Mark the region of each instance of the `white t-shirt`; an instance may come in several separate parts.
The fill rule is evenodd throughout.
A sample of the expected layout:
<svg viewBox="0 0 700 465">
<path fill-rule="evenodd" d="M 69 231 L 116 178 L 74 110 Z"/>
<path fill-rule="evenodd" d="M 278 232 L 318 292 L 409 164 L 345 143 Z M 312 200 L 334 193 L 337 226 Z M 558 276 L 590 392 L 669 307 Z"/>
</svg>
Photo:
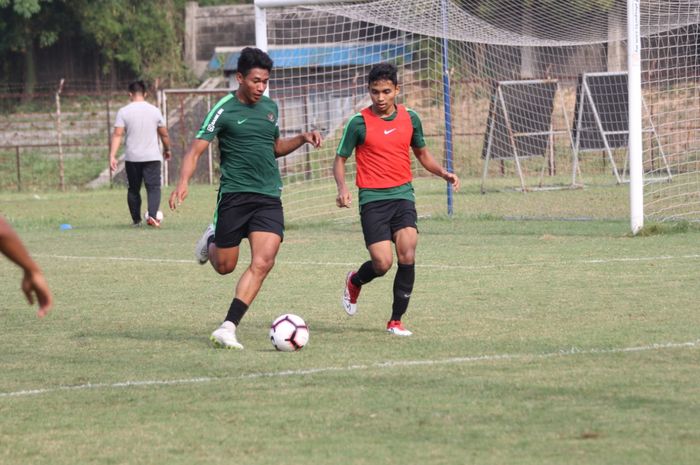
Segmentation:
<svg viewBox="0 0 700 465">
<path fill-rule="evenodd" d="M 129 104 L 121 108 L 117 113 L 114 127 L 120 127 L 125 128 L 125 160 L 132 162 L 162 161 L 162 155 L 158 143 L 157 128 L 165 126 L 164 119 L 159 109 L 146 101 L 137 101 Z"/>
</svg>

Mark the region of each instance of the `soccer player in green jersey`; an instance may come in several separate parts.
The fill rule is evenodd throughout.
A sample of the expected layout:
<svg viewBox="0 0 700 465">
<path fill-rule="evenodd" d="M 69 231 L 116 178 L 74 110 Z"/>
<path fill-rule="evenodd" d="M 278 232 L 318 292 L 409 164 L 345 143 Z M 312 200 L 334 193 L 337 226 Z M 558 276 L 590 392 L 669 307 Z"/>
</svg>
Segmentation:
<svg viewBox="0 0 700 465">
<path fill-rule="evenodd" d="M 215 347 L 242 349 L 235 332 L 243 316 L 255 298 L 273 265 L 283 238 L 284 222 L 280 197 L 282 184 L 276 158 L 287 155 L 307 143 L 319 148 L 322 136 L 316 131 L 303 133 L 290 138 L 280 139 L 277 104 L 263 94 L 268 84 L 273 63 L 267 54 L 256 48 L 243 48 L 238 61 L 236 77 L 239 84 L 238 89 L 220 100 L 209 112 L 182 162 L 179 181 L 169 200 L 170 209 L 174 209 L 185 200 L 188 194 L 188 183 L 195 170 L 198 159 L 214 138 L 218 137 L 221 158 L 220 163 L 221 177 L 214 223 L 209 226 L 197 243 L 195 254 L 200 264 L 210 262 L 215 271 L 222 275 L 230 273 L 236 268 L 242 239 L 247 237 L 251 250 L 251 262 L 236 284 L 235 295 L 222 325 L 211 334 L 211 339 Z"/>
<path fill-rule="evenodd" d="M 368 76 L 368 88 L 372 104 L 351 118 L 347 123 L 335 156 L 334 173 L 338 192 L 336 202 L 338 207 L 350 207 L 351 196 L 345 181 L 345 163 L 355 150 L 357 166 L 356 183 L 359 189 L 359 201 L 362 229 L 370 260 L 362 264 L 356 272 L 347 273 L 342 300 L 343 307 L 350 317 L 357 312 L 357 300 L 362 286 L 387 273 L 393 264 L 392 241 L 396 251 L 398 266 L 393 285 L 393 302 L 391 315 L 386 328 L 391 335 L 410 336 L 411 332 L 404 327 L 401 320 L 408 306 L 415 279 L 415 255 L 418 233 L 409 147 L 425 169 L 449 182 L 456 192 L 461 184 L 458 177 L 442 168 L 427 149 L 420 119 L 414 111 L 395 103 L 399 90 L 396 66 L 386 63 L 381 63 L 372 67 Z"/>
</svg>

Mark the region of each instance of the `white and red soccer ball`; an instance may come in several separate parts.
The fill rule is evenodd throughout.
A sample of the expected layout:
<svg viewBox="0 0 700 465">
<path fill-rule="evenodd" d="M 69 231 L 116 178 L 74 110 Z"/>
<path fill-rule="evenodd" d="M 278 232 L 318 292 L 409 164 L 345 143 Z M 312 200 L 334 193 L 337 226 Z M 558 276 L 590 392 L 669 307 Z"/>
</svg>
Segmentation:
<svg viewBox="0 0 700 465">
<path fill-rule="evenodd" d="M 272 345 L 279 351 L 290 352 L 297 351 L 304 347 L 308 342 L 309 338 L 309 330 L 304 320 L 299 316 L 292 314 L 283 314 L 274 320 L 271 326 L 269 334 Z"/>
</svg>

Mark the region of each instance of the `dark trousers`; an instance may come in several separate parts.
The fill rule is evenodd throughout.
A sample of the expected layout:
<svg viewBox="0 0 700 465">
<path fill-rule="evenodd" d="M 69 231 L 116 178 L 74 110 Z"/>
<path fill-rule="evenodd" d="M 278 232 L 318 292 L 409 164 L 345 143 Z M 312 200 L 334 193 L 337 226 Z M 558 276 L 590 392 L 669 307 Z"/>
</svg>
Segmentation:
<svg viewBox="0 0 700 465">
<path fill-rule="evenodd" d="M 149 215 L 155 217 L 159 208 L 161 197 L 161 161 L 133 162 L 126 161 L 125 164 L 128 186 L 127 200 L 132 219 L 135 224 L 141 222 L 141 197 L 140 192 L 142 181 L 145 185 L 147 194 L 148 209 Z"/>
</svg>

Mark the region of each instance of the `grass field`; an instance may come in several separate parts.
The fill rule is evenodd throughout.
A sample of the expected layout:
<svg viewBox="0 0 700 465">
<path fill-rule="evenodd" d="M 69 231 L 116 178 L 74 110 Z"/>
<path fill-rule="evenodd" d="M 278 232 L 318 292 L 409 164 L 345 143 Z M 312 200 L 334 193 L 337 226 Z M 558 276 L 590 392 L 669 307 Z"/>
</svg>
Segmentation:
<svg viewBox="0 0 700 465">
<path fill-rule="evenodd" d="M 410 338 L 393 338 L 383 331 L 390 309 L 393 272 L 363 289 L 357 317 L 347 318 L 338 302 L 345 273 L 367 259 L 358 221 L 290 224 L 276 265 L 238 331 L 244 352 L 211 349 L 207 338 L 226 313 L 236 281 L 247 262 L 247 251 L 234 274 L 223 277 L 193 263 L 193 245 L 208 222 L 215 199 L 212 187 L 195 187 L 180 212 L 167 213 L 162 230 L 129 228 L 124 189 L 79 193 L 0 194 L 0 212 L 10 220 L 44 270 L 57 300 L 52 314 L 39 321 L 19 291 L 20 271 L 7 260 L 0 260 L 0 459 L 1 464 L 297 464 L 695 464 L 700 456 L 700 347 L 698 299 L 700 233 L 694 227 L 632 238 L 625 220 L 569 221 L 504 219 L 511 216 L 542 217 L 534 198 L 567 211 L 596 203 L 614 219 L 623 215 L 625 207 L 614 207 L 625 192 L 593 190 L 480 195 L 467 186 L 454 219 L 437 216 L 421 221 L 416 284 L 405 323 L 415 334 Z M 310 344 L 299 353 L 276 353 L 266 337 L 269 323 L 283 311 L 303 315 L 311 329 Z M 72 223 L 72 230 L 59 230 L 62 223 Z"/>
</svg>

